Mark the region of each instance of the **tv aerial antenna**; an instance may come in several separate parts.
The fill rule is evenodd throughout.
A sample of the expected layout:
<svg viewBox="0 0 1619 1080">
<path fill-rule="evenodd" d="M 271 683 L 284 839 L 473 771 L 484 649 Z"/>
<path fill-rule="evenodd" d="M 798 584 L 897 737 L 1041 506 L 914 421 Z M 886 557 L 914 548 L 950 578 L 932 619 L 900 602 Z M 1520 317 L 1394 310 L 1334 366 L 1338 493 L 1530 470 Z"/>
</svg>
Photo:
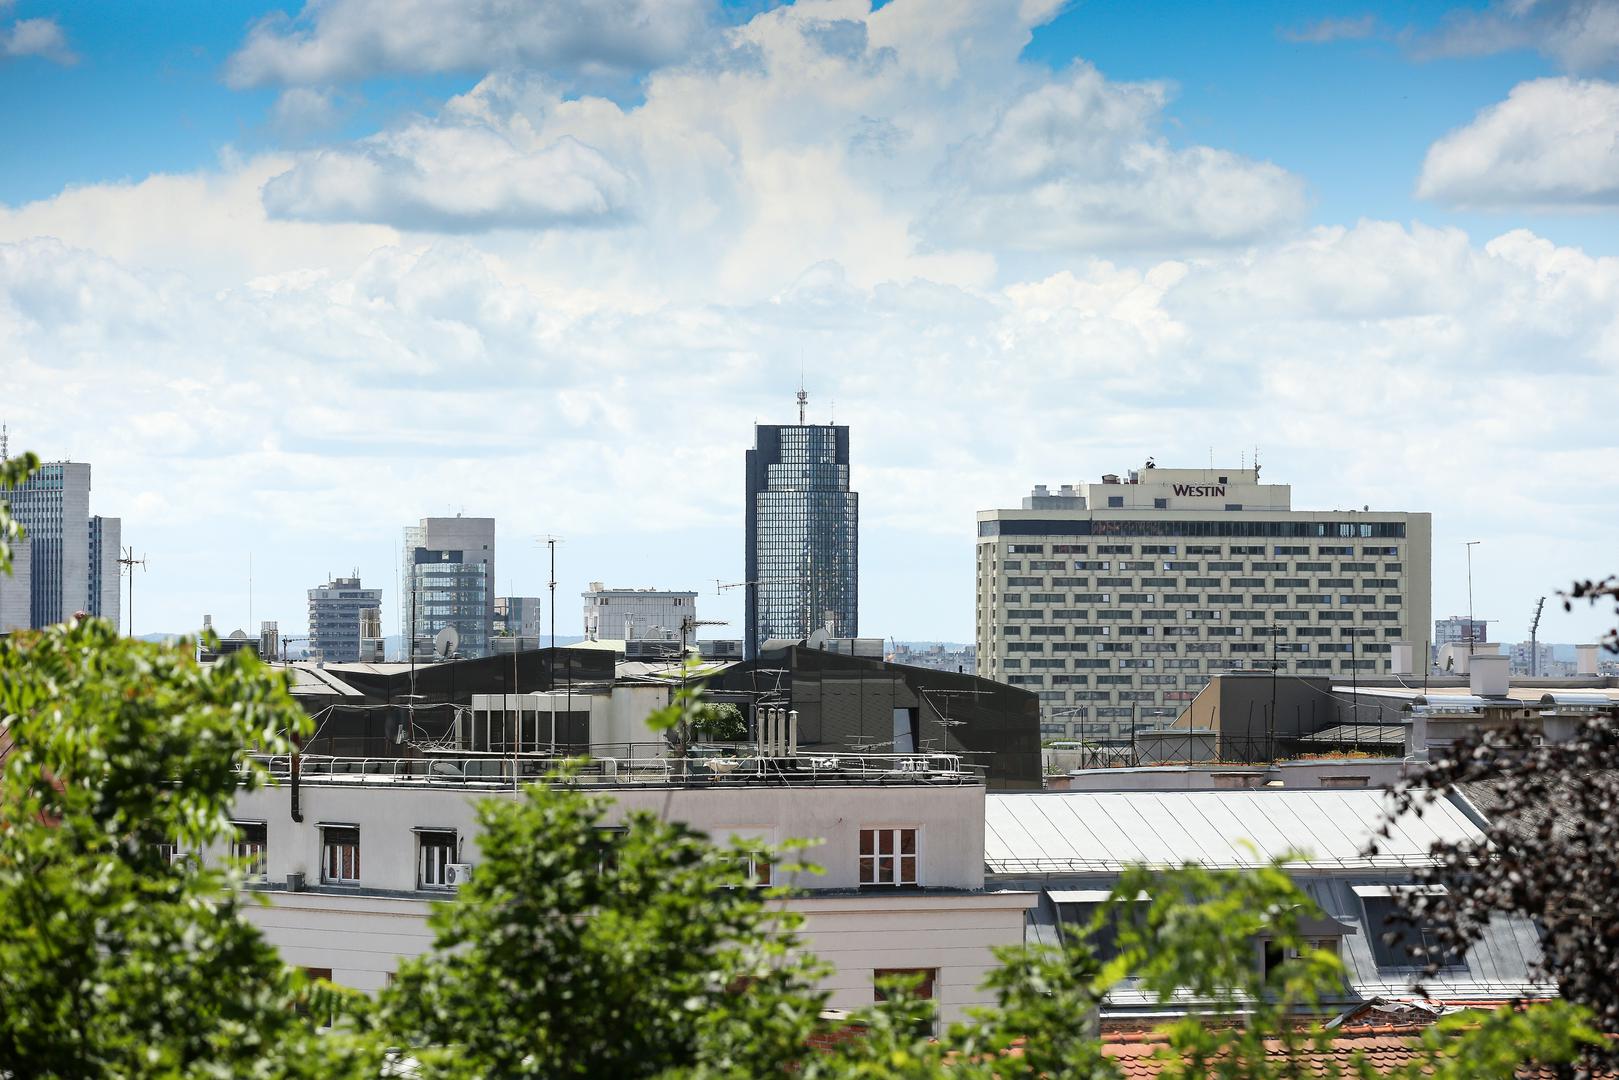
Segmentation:
<svg viewBox="0 0 1619 1080">
<path fill-rule="evenodd" d="M 134 571 L 137 566 L 144 570 L 147 566 L 147 560 L 145 554 L 137 560 L 133 555 L 133 548 L 124 548 L 121 555 L 116 561 L 129 577 L 127 613 L 128 617 L 128 634 L 133 639 L 133 588 L 135 576 Z"/>
</svg>

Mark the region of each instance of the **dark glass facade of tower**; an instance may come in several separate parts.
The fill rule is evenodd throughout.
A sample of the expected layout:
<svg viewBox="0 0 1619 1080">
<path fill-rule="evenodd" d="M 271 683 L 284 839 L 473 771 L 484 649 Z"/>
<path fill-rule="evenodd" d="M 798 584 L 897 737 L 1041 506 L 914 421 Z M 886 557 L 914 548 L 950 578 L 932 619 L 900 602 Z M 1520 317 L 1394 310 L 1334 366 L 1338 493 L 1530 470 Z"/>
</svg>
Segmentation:
<svg viewBox="0 0 1619 1080">
<path fill-rule="evenodd" d="M 755 446 L 746 456 L 746 577 L 747 585 L 746 655 L 753 658 L 767 639 L 801 640 L 831 620 L 833 637 L 856 637 L 858 622 L 858 494 L 849 490 L 849 434 L 847 425 L 757 425 Z"/>
</svg>

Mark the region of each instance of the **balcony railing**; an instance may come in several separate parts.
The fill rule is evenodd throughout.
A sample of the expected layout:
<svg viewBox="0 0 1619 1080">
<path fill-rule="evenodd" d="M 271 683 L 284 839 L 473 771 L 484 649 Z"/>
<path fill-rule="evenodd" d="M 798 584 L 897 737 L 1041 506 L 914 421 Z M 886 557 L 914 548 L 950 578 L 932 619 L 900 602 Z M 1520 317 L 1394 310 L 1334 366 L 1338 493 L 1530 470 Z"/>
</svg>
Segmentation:
<svg viewBox="0 0 1619 1080">
<path fill-rule="evenodd" d="M 962 786 L 984 784 L 984 768 L 964 764 L 958 755 L 937 753 L 915 754 L 802 753 L 795 757 L 726 756 L 712 755 L 686 757 L 597 755 L 572 757 L 539 753 L 508 755 L 455 753 L 411 757 L 369 758 L 298 755 L 299 782 L 323 784 L 403 784 L 494 789 L 562 774 L 569 785 L 600 787 L 675 786 L 708 787 L 850 785 Z M 291 778 L 291 755 L 253 755 L 279 780 Z"/>
</svg>

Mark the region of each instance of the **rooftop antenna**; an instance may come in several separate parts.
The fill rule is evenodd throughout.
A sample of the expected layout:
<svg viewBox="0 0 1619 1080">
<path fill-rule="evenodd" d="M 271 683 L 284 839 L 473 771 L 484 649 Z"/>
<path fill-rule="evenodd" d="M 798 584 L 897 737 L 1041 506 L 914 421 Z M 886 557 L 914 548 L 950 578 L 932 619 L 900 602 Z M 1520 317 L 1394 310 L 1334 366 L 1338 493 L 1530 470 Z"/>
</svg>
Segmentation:
<svg viewBox="0 0 1619 1080">
<path fill-rule="evenodd" d="M 4 425 L 0 423 L 0 464 L 9 460 L 8 441 L 8 428 Z"/>
<path fill-rule="evenodd" d="M 146 559 L 144 555 L 139 559 L 134 558 L 132 547 L 124 549 L 121 557 L 116 560 L 119 565 L 125 568 L 129 576 L 128 622 L 129 636 L 133 639 L 133 593 L 134 571 L 136 566 L 146 569 Z"/>
<path fill-rule="evenodd" d="M 801 386 L 796 395 L 796 399 L 798 407 L 798 422 L 801 427 L 806 423 L 806 408 L 808 399 L 808 395 L 802 384 L 801 379 Z"/>
</svg>

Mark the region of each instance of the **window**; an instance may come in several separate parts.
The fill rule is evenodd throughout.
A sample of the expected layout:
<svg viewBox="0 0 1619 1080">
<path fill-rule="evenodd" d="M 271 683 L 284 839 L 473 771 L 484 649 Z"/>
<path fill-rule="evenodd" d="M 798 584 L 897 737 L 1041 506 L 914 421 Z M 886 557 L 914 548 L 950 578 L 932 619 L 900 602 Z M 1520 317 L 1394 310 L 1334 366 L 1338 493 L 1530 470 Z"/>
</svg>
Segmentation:
<svg viewBox="0 0 1619 1080">
<path fill-rule="evenodd" d="M 1337 958 L 1340 952 L 1339 939 L 1334 937 L 1309 939 L 1304 942 L 1305 949 L 1291 948 L 1284 950 L 1280 944 L 1270 940 L 1265 941 L 1263 947 L 1264 976 L 1268 981 L 1274 972 L 1282 965 L 1303 955 L 1305 950 L 1328 953 Z"/>
<path fill-rule="evenodd" d="M 1354 891 L 1361 900 L 1369 939 L 1378 967 L 1422 967 L 1433 961 L 1443 967 L 1466 967 L 1464 957 L 1455 950 L 1444 946 L 1439 939 L 1436 924 L 1431 920 L 1411 917 L 1401 903 L 1402 897 L 1442 886 L 1353 886 Z"/>
<path fill-rule="evenodd" d="M 766 888 L 772 884 L 772 864 L 764 852 L 751 851 L 733 857 L 734 864 L 743 874 L 749 887 Z"/>
<path fill-rule="evenodd" d="M 918 832 L 917 828 L 875 828 L 860 830 L 859 882 L 863 886 L 914 886 L 919 884 Z"/>
<path fill-rule="evenodd" d="M 1167 509 L 1167 498 L 1154 498 L 1154 509 Z"/>
<path fill-rule="evenodd" d="M 1119 956 L 1118 931 L 1120 922 L 1127 919 L 1138 922 L 1145 917 L 1147 898 L 1144 894 L 1135 901 L 1112 900 L 1110 892 L 1103 890 L 1066 890 L 1051 893 L 1058 915 L 1062 936 L 1070 942 L 1086 941 L 1098 963 L 1106 963 Z"/>
<path fill-rule="evenodd" d="M 265 881 L 267 874 L 267 827 L 265 822 L 235 822 L 236 834 L 232 842 L 231 855 L 248 880 Z"/>
<path fill-rule="evenodd" d="M 358 826 L 345 825 L 322 825 L 321 829 L 322 839 L 322 864 L 321 881 L 328 883 L 351 884 L 360 881 L 360 839 Z"/>
<path fill-rule="evenodd" d="M 935 984 L 937 979 L 937 969 L 907 968 L 873 969 L 874 1001 L 881 1002 L 888 1000 L 883 983 L 893 980 L 904 980 L 911 985 L 909 991 L 911 996 L 923 1000 L 933 1000 Z"/>
<path fill-rule="evenodd" d="M 417 829 L 416 833 L 417 839 L 417 888 L 422 889 L 445 889 L 451 887 L 448 878 L 447 866 L 457 861 L 457 835 L 454 830 L 434 829 Z"/>
<path fill-rule="evenodd" d="M 1108 496 L 1108 508 L 1122 508 L 1124 504 L 1123 496 Z"/>
</svg>

